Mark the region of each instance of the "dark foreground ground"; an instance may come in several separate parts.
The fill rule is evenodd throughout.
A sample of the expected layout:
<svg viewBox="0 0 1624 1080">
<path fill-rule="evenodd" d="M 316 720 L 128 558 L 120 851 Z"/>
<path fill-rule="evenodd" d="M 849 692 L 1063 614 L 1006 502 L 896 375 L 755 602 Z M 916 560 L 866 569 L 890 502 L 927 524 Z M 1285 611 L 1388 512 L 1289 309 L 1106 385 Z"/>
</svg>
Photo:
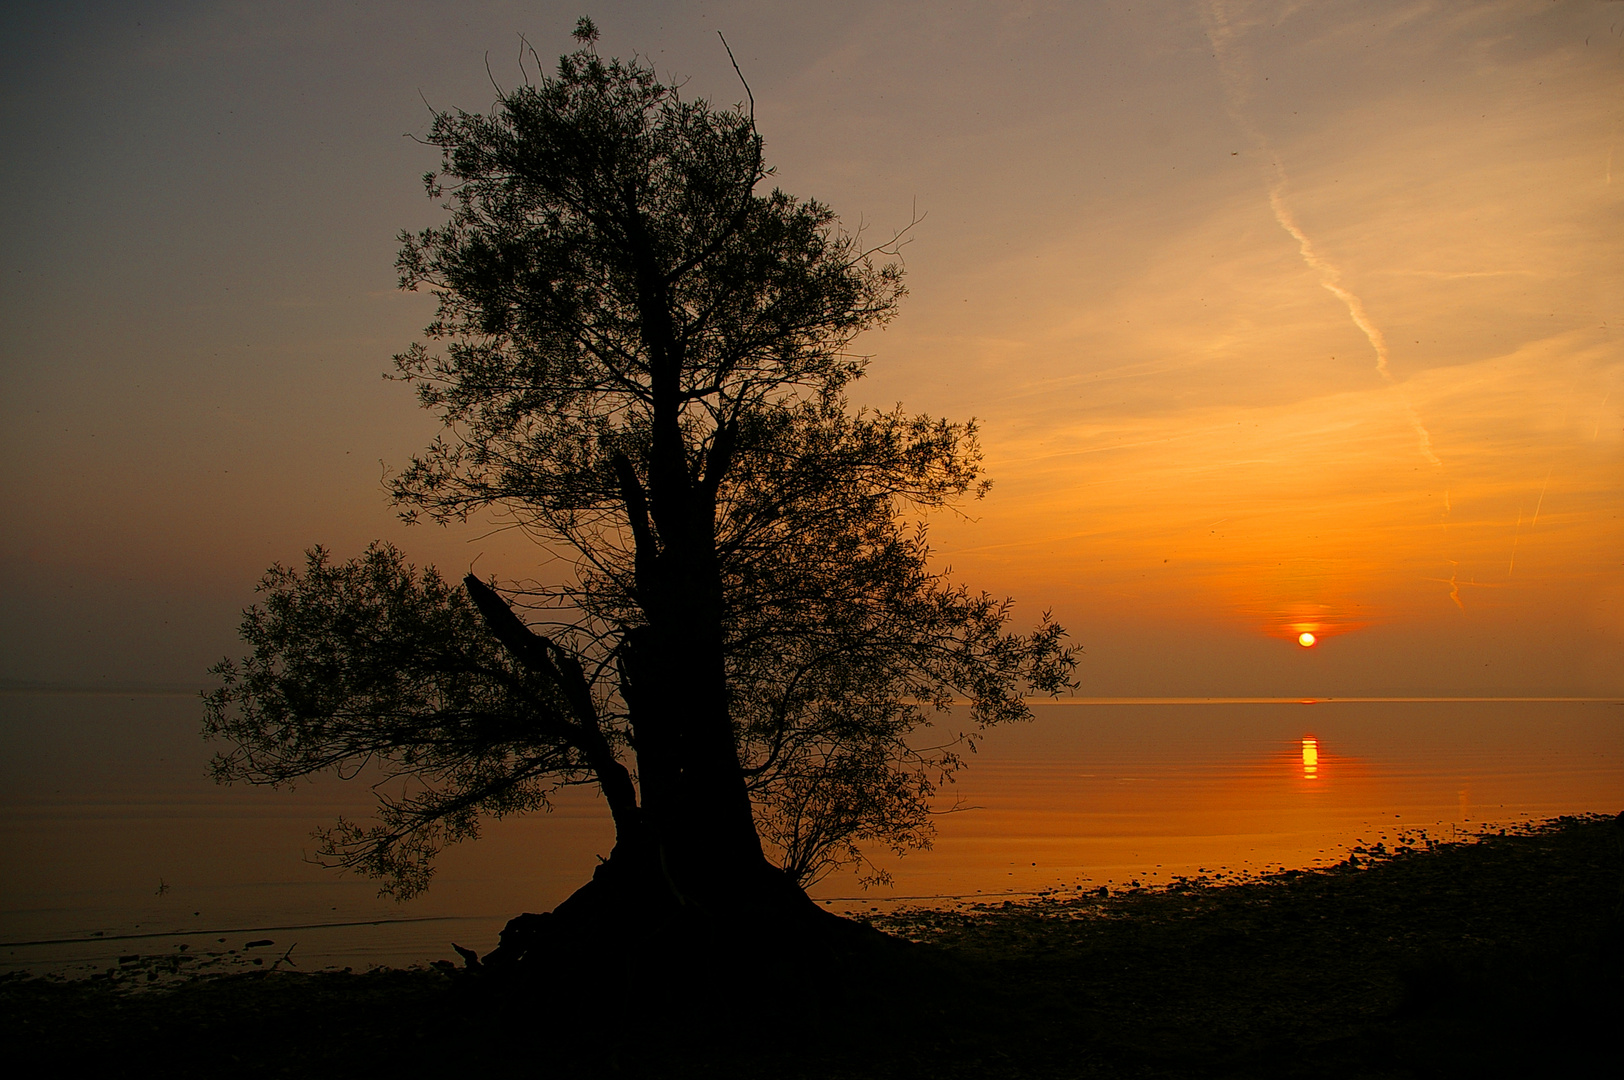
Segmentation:
<svg viewBox="0 0 1624 1080">
<path fill-rule="evenodd" d="M 541 987 L 506 985 L 477 973 L 424 970 L 305 975 L 281 971 L 201 978 L 163 990 L 130 990 L 137 979 L 73 982 L 15 979 L 0 983 L 0 1046 L 7 1064 L 70 1076 L 417 1076 L 460 1075 L 787 1077 L 1575 1077 L 1624 1075 L 1624 823 L 1592 815 L 1469 842 L 1359 854 L 1358 864 L 1221 886 L 1202 884 L 961 912 L 907 912 L 878 924 L 893 937 L 822 955 L 814 967 L 755 976 L 723 1000 L 681 978 L 662 986 L 578 959 L 562 961 Z"/>
</svg>

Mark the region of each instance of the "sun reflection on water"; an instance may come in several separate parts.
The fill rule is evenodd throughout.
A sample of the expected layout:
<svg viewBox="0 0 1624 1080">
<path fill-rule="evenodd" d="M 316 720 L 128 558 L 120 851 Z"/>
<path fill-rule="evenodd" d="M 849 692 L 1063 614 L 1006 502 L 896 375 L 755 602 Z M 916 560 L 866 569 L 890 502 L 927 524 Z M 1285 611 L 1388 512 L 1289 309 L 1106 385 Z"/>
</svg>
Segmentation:
<svg viewBox="0 0 1624 1080">
<path fill-rule="evenodd" d="M 1318 747 L 1317 738 L 1313 736 L 1305 736 L 1302 740 L 1302 763 L 1304 780 L 1315 780 L 1318 776 Z"/>
</svg>

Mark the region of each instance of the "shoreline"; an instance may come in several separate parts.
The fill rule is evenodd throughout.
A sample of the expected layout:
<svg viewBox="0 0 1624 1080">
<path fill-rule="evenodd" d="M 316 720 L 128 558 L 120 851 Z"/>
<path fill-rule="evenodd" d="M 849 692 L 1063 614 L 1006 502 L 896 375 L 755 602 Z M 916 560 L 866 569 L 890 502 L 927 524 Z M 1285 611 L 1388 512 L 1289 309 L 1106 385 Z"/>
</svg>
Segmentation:
<svg viewBox="0 0 1624 1080">
<path fill-rule="evenodd" d="M 28 1060 L 59 1067 L 65 1059 L 127 1075 L 214 1075 L 224 1067 L 239 1075 L 369 1076 L 442 1067 L 515 1067 L 517 1046 L 470 1035 L 505 1021 L 524 1024 L 548 1045 L 555 1075 L 598 1075 L 604 1044 L 631 1076 L 1314 1076 L 1511 1075 L 1517 1069 L 1576 1075 L 1617 1056 L 1606 1040 L 1624 1000 L 1624 817 L 1594 814 L 1558 818 L 1427 847 L 1362 852 L 1328 869 L 1274 872 L 1238 882 L 1185 881 L 1112 893 L 989 902 L 968 909 L 910 908 L 865 920 L 904 944 L 796 1006 L 829 1035 L 812 1047 L 751 1024 L 748 1036 L 713 1016 L 645 1019 L 646 1033 L 606 1003 L 601 1028 L 581 1043 L 549 1041 L 546 1019 L 445 965 L 355 973 L 298 973 L 270 962 L 261 971 L 206 977 L 145 978 L 85 980 L 0 979 L 4 1039 Z M 561 971 L 559 993 L 569 992 L 570 973 Z"/>
<path fill-rule="evenodd" d="M 333 931 L 399 929 L 429 924 L 470 924 L 462 932 L 446 925 L 445 932 L 463 941 L 483 931 L 479 952 L 493 946 L 498 932 L 511 916 L 488 913 L 346 919 L 338 921 L 244 923 L 223 928 L 183 928 L 60 935 L 0 942 L 0 949 L 54 951 L 74 948 L 76 955 L 29 961 L 11 959 L 0 964 L 0 982 L 33 979 L 111 984 L 143 990 L 174 987 L 195 977 L 214 978 L 264 967 L 266 951 L 261 944 L 274 945 L 277 956 L 291 943 L 296 949 L 287 966 L 302 973 L 411 970 L 456 957 L 448 941 L 362 947 L 360 938 L 336 941 Z M 1224 887 L 1292 875 L 1327 872 L 1352 860 L 1367 866 L 1377 860 L 1539 827 L 1548 819 L 1494 819 L 1469 831 L 1438 836 L 1442 824 L 1372 825 L 1383 839 L 1372 845 L 1352 840 L 1335 860 L 1322 856 L 1291 869 L 1277 861 L 1207 870 L 1190 861 L 1187 873 L 1152 866 L 1118 867 L 1106 878 L 1081 877 L 1087 884 L 1053 884 L 1024 888 L 902 896 L 879 894 L 813 897 L 816 904 L 841 917 L 881 927 L 906 924 L 909 913 L 934 910 L 963 912 L 1026 907 L 1095 896 L 1102 887 L 1113 897 L 1150 894 L 1192 886 Z M 164 951 L 144 952 L 160 942 Z M 259 941 L 274 933 L 275 941 Z"/>
</svg>

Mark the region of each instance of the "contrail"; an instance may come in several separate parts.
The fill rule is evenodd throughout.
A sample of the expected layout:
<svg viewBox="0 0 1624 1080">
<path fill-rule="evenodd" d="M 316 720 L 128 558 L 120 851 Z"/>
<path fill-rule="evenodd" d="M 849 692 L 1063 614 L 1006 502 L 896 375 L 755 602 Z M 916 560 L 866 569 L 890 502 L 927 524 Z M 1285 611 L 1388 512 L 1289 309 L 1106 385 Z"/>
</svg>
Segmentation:
<svg viewBox="0 0 1624 1080">
<path fill-rule="evenodd" d="M 1604 182 L 1607 186 L 1611 186 L 1613 175 L 1613 165 L 1616 146 L 1621 122 L 1624 122 L 1624 114 L 1616 118 L 1610 134 L 1605 170 L 1605 177 Z M 1620 106 L 1624 108 L 1624 96 L 1621 96 Z"/>
<path fill-rule="evenodd" d="M 1388 365 L 1389 351 L 1384 334 L 1370 319 L 1360 298 L 1342 286 L 1340 270 L 1316 252 L 1310 240 L 1297 223 L 1284 196 L 1285 180 L 1283 168 L 1277 158 L 1272 163 L 1277 174 L 1276 182 L 1270 186 L 1269 199 L 1277 223 L 1298 243 L 1300 255 L 1305 264 L 1319 273 L 1321 286 L 1340 300 L 1348 310 L 1351 320 L 1365 335 L 1376 355 L 1376 370 L 1387 382 L 1393 382 Z"/>
<path fill-rule="evenodd" d="M 1531 528 L 1537 524 L 1540 511 L 1549 482 L 1551 475 L 1554 471 L 1554 465 L 1548 474 L 1542 487 L 1531 524 Z"/>
<path fill-rule="evenodd" d="M 1343 304 L 1355 326 L 1362 332 L 1375 353 L 1377 374 L 1387 383 L 1398 389 L 1404 410 L 1417 436 L 1420 452 L 1433 466 L 1442 464 L 1433 449 L 1430 435 L 1407 396 L 1394 380 L 1389 369 L 1389 350 L 1384 334 L 1369 316 L 1360 297 L 1343 285 L 1341 271 L 1336 265 L 1317 252 L 1309 238 L 1298 224 L 1286 198 L 1287 179 L 1283 164 L 1266 137 L 1249 119 L 1241 107 L 1246 89 L 1238 84 L 1246 78 L 1245 73 L 1236 74 L 1235 68 L 1240 65 L 1229 48 L 1234 33 L 1223 0 L 1209 0 L 1204 5 L 1209 38 L 1220 67 L 1228 114 L 1256 148 L 1268 157 L 1274 175 L 1269 185 L 1269 201 L 1274 218 L 1283 230 L 1296 241 L 1302 261 L 1319 275 L 1321 285 Z"/>
<path fill-rule="evenodd" d="M 1518 541 L 1520 537 L 1520 527 L 1522 519 L 1522 513 L 1520 507 L 1517 522 L 1514 528 L 1514 533 L 1513 546 L 1510 559 L 1508 566 L 1508 579 L 1514 571 L 1515 558 Z"/>
<path fill-rule="evenodd" d="M 1513 574 L 1518 541 L 1520 537 L 1520 527 L 1522 519 L 1521 507 L 1519 510 L 1517 524 L 1514 530 L 1513 546 L 1508 567 L 1508 578 Z M 1549 471 L 1545 483 L 1542 487 L 1533 517 L 1530 524 L 1531 530 L 1537 523 L 1540 509 L 1550 477 Z"/>
<path fill-rule="evenodd" d="M 1319 274 L 1321 286 L 1342 302 L 1355 326 L 1363 333 L 1375 353 L 1377 374 L 1389 385 L 1397 387 L 1389 368 L 1389 349 L 1383 332 L 1370 318 L 1360 297 L 1342 285 L 1339 268 L 1319 254 L 1298 224 L 1285 199 L 1286 182 L 1283 166 L 1271 153 L 1276 178 L 1269 191 L 1270 204 L 1277 222 L 1297 243 L 1302 261 Z M 1434 466 L 1442 464 L 1433 449 L 1430 435 L 1410 401 L 1399 388 L 1405 413 L 1418 439 L 1419 448 L 1423 456 Z"/>
</svg>

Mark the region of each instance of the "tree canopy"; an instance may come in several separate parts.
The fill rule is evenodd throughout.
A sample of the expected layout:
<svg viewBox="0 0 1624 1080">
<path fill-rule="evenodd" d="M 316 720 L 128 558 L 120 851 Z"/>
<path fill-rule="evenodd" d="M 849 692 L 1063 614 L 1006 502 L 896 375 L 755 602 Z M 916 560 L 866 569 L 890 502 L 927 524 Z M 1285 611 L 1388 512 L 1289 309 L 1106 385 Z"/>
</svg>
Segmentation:
<svg viewBox="0 0 1624 1080">
<path fill-rule="evenodd" d="M 426 138 L 442 155 L 424 183 L 448 214 L 443 224 L 401 237 L 400 285 L 433 290 L 439 310 L 423 341 L 396 357 L 396 373 L 443 422 L 442 435 L 390 483 L 403 516 L 443 522 L 492 513 L 574 560 L 562 584 L 495 587 L 469 574 L 459 588 L 383 543 L 342 564 L 317 547 L 300 568 L 273 567 L 241 628 L 251 655 L 215 667 L 222 682 L 206 699 L 206 732 L 231 744 L 214 762 L 218 779 L 272 784 L 368 764 L 389 774 L 375 825 L 341 821 L 323 837 L 326 858 L 377 876 L 402 898 L 426 887 L 436 850 L 477 833 L 481 818 L 541 808 L 562 784 L 597 784 L 615 818 L 617 845 L 595 881 L 601 892 L 702 908 L 720 896 L 786 896 L 876 844 L 900 850 L 928 843 L 932 800 L 984 726 L 1030 718 L 1023 695 L 1069 687 L 1075 654 L 1046 614 L 1030 634 L 1010 631 L 1011 604 L 958 586 L 933 567 L 922 516 L 985 493 L 975 425 L 851 406 L 846 393 L 868 364 L 852 342 L 893 317 L 904 290 L 895 245 L 867 247 L 822 204 L 772 189 L 751 106 L 717 107 L 659 79 L 646 61 L 603 60 L 586 20 L 555 72 L 501 93 L 489 113 L 438 112 Z"/>
</svg>

